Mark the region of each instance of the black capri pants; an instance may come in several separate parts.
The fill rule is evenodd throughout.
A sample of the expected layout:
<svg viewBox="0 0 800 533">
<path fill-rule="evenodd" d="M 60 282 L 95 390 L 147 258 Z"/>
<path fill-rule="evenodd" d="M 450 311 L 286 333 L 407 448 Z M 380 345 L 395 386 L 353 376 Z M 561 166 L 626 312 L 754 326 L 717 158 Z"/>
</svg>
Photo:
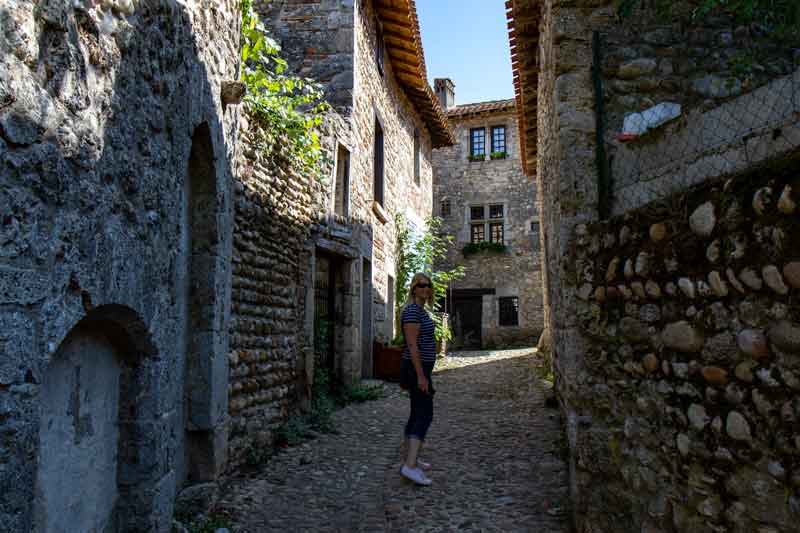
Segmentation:
<svg viewBox="0 0 800 533">
<path fill-rule="evenodd" d="M 410 399 L 410 415 L 405 427 L 405 436 L 423 441 L 433 419 L 433 397 L 435 392 L 432 380 L 432 372 L 435 362 L 422 362 L 423 371 L 429 383 L 428 393 L 423 392 L 418 388 L 416 371 L 410 359 L 402 359 L 402 382 L 407 385 Z"/>
</svg>

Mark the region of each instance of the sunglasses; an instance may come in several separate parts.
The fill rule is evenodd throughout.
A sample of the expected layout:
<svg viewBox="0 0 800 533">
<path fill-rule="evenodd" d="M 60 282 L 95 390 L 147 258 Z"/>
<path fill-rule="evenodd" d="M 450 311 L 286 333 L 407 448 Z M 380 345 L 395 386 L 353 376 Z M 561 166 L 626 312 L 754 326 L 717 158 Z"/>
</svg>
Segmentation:
<svg viewBox="0 0 800 533">
<path fill-rule="evenodd" d="M 432 288 L 433 286 L 432 284 L 428 283 L 419 283 L 415 285 L 415 288 Z"/>
</svg>

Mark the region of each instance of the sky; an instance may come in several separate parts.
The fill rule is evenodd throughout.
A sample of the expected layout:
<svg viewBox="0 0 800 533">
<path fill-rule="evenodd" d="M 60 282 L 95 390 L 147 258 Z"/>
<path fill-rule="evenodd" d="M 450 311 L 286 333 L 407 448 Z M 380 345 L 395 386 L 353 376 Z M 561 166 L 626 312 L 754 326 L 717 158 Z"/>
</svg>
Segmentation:
<svg viewBox="0 0 800 533">
<path fill-rule="evenodd" d="M 505 0 L 416 0 L 429 81 L 432 88 L 434 78 L 450 78 L 455 84 L 456 105 L 499 99 L 513 98 L 514 94 L 505 9 Z"/>
</svg>

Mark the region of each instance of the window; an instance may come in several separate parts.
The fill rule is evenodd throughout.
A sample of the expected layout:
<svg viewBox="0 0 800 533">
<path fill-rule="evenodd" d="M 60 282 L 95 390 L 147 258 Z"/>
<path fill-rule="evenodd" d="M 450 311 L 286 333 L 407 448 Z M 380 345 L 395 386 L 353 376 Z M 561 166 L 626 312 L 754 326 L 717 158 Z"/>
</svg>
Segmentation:
<svg viewBox="0 0 800 533">
<path fill-rule="evenodd" d="M 496 126 L 492 128 L 492 153 L 506 153 L 506 137 L 505 126 Z"/>
<path fill-rule="evenodd" d="M 518 318 L 518 297 L 501 297 L 499 300 L 499 326 L 518 326 L 519 323 Z"/>
<path fill-rule="evenodd" d="M 470 206 L 470 220 L 484 220 L 484 206 L 480 205 L 481 206 Z"/>
<path fill-rule="evenodd" d="M 417 185 L 420 185 L 420 137 L 419 130 L 415 130 L 414 133 L 413 143 L 414 143 L 413 149 L 414 151 L 414 180 Z"/>
<path fill-rule="evenodd" d="M 384 205 L 384 135 L 382 127 L 376 116 L 375 123 L 374 152 L 374 189 L 373 193 L 375 201 L 382 206 Z"/>
<path fill-rule="evenodd" d="M 349 192 L 349 177 L 350 155 L 349 151 L 340 145 L 338 149 L 337 158 L 337 164 L 335 186 L 335 197 L 334 210 L 335 214 L 345 217 L 348 216 Z"/>
<path fill-rule="evenodd" d="M 384 74 L 384 68 L 385 46 L 381 27 L 379 22 L 376 20 L 376 63 L 379 73 L 382 77 Z"/>
<path fill-rule="evenodd" d="M 486 151 L 485 138 L 486 133 L 484 128 L 475 128 L 470 130 L 470 152 L 471 156 L 478 156 L 485 155 Z"/>
<path fill-rule="evenodd" d="M 471 243 L 477 243 L 485 241 L 485 228 L 484 224 L 473 224 L 471 227 Z"/>
<path fill-rule="evenodd" d="M 535 248 L 539 246 L 540 234 L 540 226 L 538 221 L 531 221 L 531 233 L 533 244 Z"/>
<path fill-rule="evenodd" d="M 504 226 L 502 222 L 498 223 L 490 223 L 490 241 L 493 242 L 502 244 L 504 241 Z"/>
<path fill-rule="evenodd" d="M 395 292 L 395 279 L 389 274 L 387 282 L 387 301 L 386 324 L 386 334 L 389 339 L 394 339 L 395 335 L 395 314 L 394 310 Z"/>
<path fill-rule="evenodd" d="M 451 213 L 451 204 L 449 199 L 443 199 L 440 204 L 440 216 L 444 218 L 445 217 L 449 217 Z"/>
<path fill-rule="evenodd" d="M 501 203 L 498 205 L 490 205 L 489 207 L 490 213 L 489 217 L 492 219 L 503 219 L 504 207 Z"/>
</svg>

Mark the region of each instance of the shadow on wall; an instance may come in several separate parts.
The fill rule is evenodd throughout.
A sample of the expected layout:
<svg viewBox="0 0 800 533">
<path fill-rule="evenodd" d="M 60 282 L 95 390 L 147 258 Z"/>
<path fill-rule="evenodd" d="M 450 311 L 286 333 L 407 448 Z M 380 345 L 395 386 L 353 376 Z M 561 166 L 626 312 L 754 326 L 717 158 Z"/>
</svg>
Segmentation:
<svg viewBox="0 0 800 533">
<path fill-rule="evenodd" d="M 214 20 L 186 11 L 192 7 L 166 0 L 144 0 L 136 5 L 116 1 L 113 11 L 102 12 L 90 2 L 28 1 L 0 9 L 0 214 L 0 346 L 5 345 L 0 362 L 0 522 L 11 531 L 168 531 L 176 489 L 186 482 L 214 478 L 224 460 L 227 399 L 226 332 L 231 231 L 230 170 L 225 150 L 223 118 L 212 80 L 236 67 L 202 62 L 201 34 L 215 31 Z M 216 47 L 225 48 L 227 35 L 217 35 Z M 237 29 L 220 27 L 216 31 L 229 30 L 233 47 Z"/>
</svg>

